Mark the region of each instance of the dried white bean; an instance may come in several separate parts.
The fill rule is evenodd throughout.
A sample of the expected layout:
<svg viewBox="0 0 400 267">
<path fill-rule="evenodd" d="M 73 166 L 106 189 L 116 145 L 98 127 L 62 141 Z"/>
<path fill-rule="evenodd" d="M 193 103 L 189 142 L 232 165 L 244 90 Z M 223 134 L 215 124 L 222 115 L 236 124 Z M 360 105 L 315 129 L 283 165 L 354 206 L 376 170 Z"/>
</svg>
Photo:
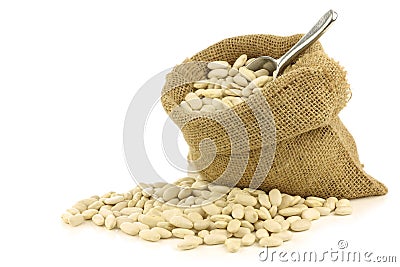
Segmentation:
<svg viewBox="0 0 400 267">
<path fill-rule="evenodd" d="M 228 251 L 229 252 L 234 253 L 238 251 L 240 249 L 241 245 L 241 239 L 233 238 L 229 238 L 225 240 L 225 245 Z"/>
<path fill-rule="evenodd" d="M 255 235 L 251 233 L 247 234 L 242 237 L 242 245 L 245 246 L 249 246 L 253 245 L 256 239 Z"/>
<path fill-rule="evenodd" d="M 233 79 L 234 83 L 235 83 L 240 86 L 245 87 L 248 85 L 248 82 L 242 75 L 238 74 L 234 76 Z"/>
<path fill-rule="evenodd" d="M 282 197 L 280 191 L 277 189 L 271 189 L 273 190 L 269 191 L 269 199 L 272 206 L 278 206 L 280 205 L 282 201 Z"/>
<path fill-rule="evenodd" d="M 110 230 L 114 228 L 116 225 L 116 219 L 114 215 L 112 214 L 111 214 L 107 216 L 105 220 L 105 227 Z"/>
<path fill-rule="evenodd" d="M 156 242 L 156 241 L 160 240 L 161 236 L 156 230 L 151 229 L 144 229 L 139 232 L 139 237 L 140 237 L 144 240 L 152 242 Z"/>
<path fill-rule="evenodd" d="M 269 76 L 269 71 L 265 69 L 260 69 L 254 72 L 254 73 L 257 78 L 261 76 Z"/>
<path fill-rule="evenodd" d="M 203 93 L 204 96 L 208 98 L 218 98 L 222 97 L 224 89 L 206 89 Z"/>
<path fill-rule="evenodd" d="M 272 233 L 271 236 L 273 237 L 277 237 L 283 240 L 284 242 L 290 240 L 294 234 L 290 231 L 285 230 L 277 233 Z"/>
<path fill-rule="evenodd" d="M 214 69 L 210 71 L 207 76 L 209 77 L 207 78 L 215 78 L 219 79 L 224 78 L 228 75 L 228 70 L 226 69 Z"/>
<path fill-rule="evenodd" d="M 208 245 L 211 245 L 224 244 L 227 238 L 226 235 L 220 234 L 211 234 L 204 237 L 204 243 Z"/>
<path fill-rule="evenodd" d="M 73 215 L 69 217 L 68 218 L 68 223 L 72 226 L 74 227 L 79 225 L 83 223 L 84 221 L 85 220 L 83 215 L 81 214 L 76 214 L 74 215 Z"/>
<path fill-rule="evenodd" d="M 292 231 L 296 231 L 296 232 L 308 230 L 311 226 L 311 221 L 306 219 L 301 219 L 299 220 L 293 221 L 290 226 L 290 228 Z"/>
<path fill-rule="evenodd" d="M 253 71 L 250 70 L 243 66 L 239 68 L 239 72 L 245 79 L 249 81 L 252 81 L 257 78 L 256 77 Z"/>
<path fill-rule="evenodd" d="M 162 239 L 166 239 L 172 237 L 172 235 L 171 231 L 168 230 L 164 228 L 160 227 L 156 227 L 152 228 L 152 230 L 158 232 L 160 234 L 160 238 Z"/>
<path fill-rule="evenodd" d="M 278 222 L 272 219 L 268 219 L 270 220 L 265 220 L 264 223 L 264 228 L 270 232 L 280 232 L 282 229 L 281 224 Z"/>
<path fill-rule="evenodd" d="M 230 65 L 228 62 L 224 61 L 212 61 L 214 62 L 209 62 L 207 65 L 208 68 L 212 70 L 215 69 L 227 69 L 231 66 Z"/>
<path fill-rule="evenodd" d="M 352 212 L 352 207 L 350 206 L 340 206 L 335 209 L 335 215 L 350 215 Z"/>
<path fill-rule="evenodd" d="M 128 222 L 125 222 L 120 225 L 120 227 L 121 231 L 129 235 L 135 236 L 138 235 L 138 234 L 140 230 L 139 226 L 136 224 Z"/>
<path fill-rule="evenodd" d="M 241 67 L 246 63 L 247 59 L 247 55 L 246 54 L 242 54 L 244 55 L 239 56 L 236 60 L 233 65 L 233 68 L 239 69 Z"/>
<path fill-rule="evenodd" d="M 270 237 L 265 237 L 261 239 L 260 238 L 259 244 L 260 246 L 265 247 L 274 247 L 281 246 L 283 244 L 283 240 L 281 238 L 274 236 L 276 237 L 268 236 Z"/>
<path fill-rule="evenodd" d="M 170 218 L 169 222 L 173 225 L 180 228 L 190 229 L 193 228 L 193 223 L 188 219 L 182 216 L 174 216 Z"/>
</svg>

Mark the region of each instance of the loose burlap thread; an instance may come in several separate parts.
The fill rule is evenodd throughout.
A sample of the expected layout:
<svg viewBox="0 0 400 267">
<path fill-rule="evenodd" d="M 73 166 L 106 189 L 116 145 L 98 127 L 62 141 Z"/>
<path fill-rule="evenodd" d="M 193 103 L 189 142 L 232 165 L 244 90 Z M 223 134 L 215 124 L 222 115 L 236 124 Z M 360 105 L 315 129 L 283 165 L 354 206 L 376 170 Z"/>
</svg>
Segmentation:
<svg viewBox="0 0 400 267">
<path fill-rule="evenodd" d="M 248 135 L 248 147 L 235 144 L 235 147 L 248 148 L 248 151 L 239 150 L 231 151 L 232 143 L 225 129 L 217 121 L 221 120 L 228 122 L 233 119 L 231 113 L 222 110 L 214 114 L 216 121 L 209 118 L 196 118 L 188 121 L 188 114 L 178 106 L 187 93 L 193 91 L 193 82 L 204 78 L 207 70 L 204 64 L 184 64 L 176 66 L 167 76 L 161 99 L 164 109 L 178 125 L 183 125 L 181 131 L 189 146 L 189 160 L 196 160 L 208 152 L 200 150 L 200 143 L 207 138 L 213 140 L 216 147 L 216 154 L 208 168 L 199 171 L 207 181 L 214 181 L 224 173 L 229 177 L 238 180 L 237 187 L 248 187 L 259 163 L 260 152 L 264 145 L 259 127 L 259 122 L 249 106 L 268 106 L 275 128 L 276 149 L 272 164 L 267 175 L 261 180 L 259 189 L 267 191 L 275 187 L 288 194 L 304 196 L 315 195 L 322 197 L 355 198 L 387 194 L 387 187 L 367 174 L 360 163 L 354 139 L 339 119 L 338 114 L 348 101 L 351 93 L 346 78 L 346 73 L 341 66 L 325 53 L 320 43 L 316 42 L 311 46 L 290 66 L 276 79 L 262 88 L 262 97 L 254 97 L 241 104 L 235 106 L 231 109 L 242 121 Z M 234 37 L 223 40 L 205 49 L 188 59 L 184 63 L 224 60 L 231 64 L 242 54 L 247 54 L 249 58 L 268 55 L 278 59 L 300 39 L 302 35 L 295 35 L 285 37 L 259 34 Z M 244 152 L 248 153 L 248 161 L 242 173 L 225 173 L 230 160 Z"/>
</svg>

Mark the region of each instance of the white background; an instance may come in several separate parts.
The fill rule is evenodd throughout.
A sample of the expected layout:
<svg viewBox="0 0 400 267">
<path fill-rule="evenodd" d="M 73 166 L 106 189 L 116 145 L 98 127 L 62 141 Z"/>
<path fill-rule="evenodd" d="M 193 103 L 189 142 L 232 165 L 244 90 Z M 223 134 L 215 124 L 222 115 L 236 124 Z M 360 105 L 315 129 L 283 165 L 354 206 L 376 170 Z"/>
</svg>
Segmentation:
<svg viewBox="0 0 400 267">
<path fill-rule="evenodd" d="M 331 250 L 341 238 L 348 241 L 350 250 L 373 251 L 377 255 L 399 255 L 396 244 L 400 234 L 394 216 L 398 214 L 399 192 L 398 152 L 400 148 L 397 127 L 399 111 L 399 71 L 397 1 L 157 1 L 0 1 L 0 185 L 1 189 L 0 234 L 0 266 L 108 266 L 113 265 L 134 266 L 139 261 L 149 264 L 193 265 L 216 264 L 238 265 L 251 264 L 266 265 L 258 261 L 259 246 L 246 248 L 235 254 L 226 253 L 223 247 L 203 247 L 192 251 L 182 252 L 175 250 L 176 241 L 167 240 L 154 244 L 88 224 L 73 228 L 63 224 L 59 216 L 64 210 L 82 198 L 112 190 L 124 192 L 135 186 L 124 163 L 122 147 L 122 134 L 125 112 L 135 92 L 150 77 L 224 38 L 243 34 L 266 33 L 288 35 L 306 32 L 324 12 L 331 8 L 338 12 L 339 18 L 321 40 L 327 53 L 345 66 L 354 96 L 340 116 L 356 140 L 361 158 L 367 171 L 389 187 L 389 195 L 353 201 L 354 215 L 346 217 L 330 216 L 314 223 L 311 230 L 294 236 L 293 240 L 284 244 L 284 250 Z M 165 176 L 174 176 L 166 171 Z"/>
</svg>

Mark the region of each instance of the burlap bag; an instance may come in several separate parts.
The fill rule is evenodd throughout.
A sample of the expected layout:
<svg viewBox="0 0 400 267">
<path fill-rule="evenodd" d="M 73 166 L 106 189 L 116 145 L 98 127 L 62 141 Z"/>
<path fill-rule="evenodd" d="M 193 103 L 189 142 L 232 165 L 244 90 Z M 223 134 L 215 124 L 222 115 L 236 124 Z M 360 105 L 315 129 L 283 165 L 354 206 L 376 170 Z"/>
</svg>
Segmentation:
<svg viewBox="0 0 400 267">
<path fill-rule="evenodd" d="M 212 114 L 216 120 L 205 118 L 190 119 L 189 115 L 178 106 L 188 92 L 193 91 L 192 82 L 204 78 L 206 69 L 204 64 L 186 64 L 177 66 L 167 76 L 165 85 L 162 92 L 162 103 L 166 111 L 179 126 L 185 125 L 181 129 L 190 149 L 188 159 L 195 160 L 208 155 L 207 149 L 200 151 L 201 141 L 206 138 L 213 140 L 216 147 L 216 154 L 209 166 L 199 172 L 206 179 L 212 182 L 224 174 L 225 180 L 217 180 L 223 184 L 227 184 L 227 180 L 235 178 L 239 187 L 249 187 L 260 161 L 260 154 L 266 143 L 262 141 L 259 122 L 254 114 L 254 107 L 260 107 L 259 112 L 272 114 L 273 121 L 267 115 L 265 119 L 267 126 L 275 125 L 276 150 L 273 156 L 269 154 L 272 165 L 260 183 L 260 189 L 267 191 L 275 187 L 286 193 L 305 197 L 311 195 L 323 197 L 335 196 L 339 198 L 354 198 L 387 194 L 387 187 L 367 174 L 360 163 L 353 138 L 337 116 L 339 112 L 346 104 L 350 95 L 350 91 L 345 72 L 339 64 L 325 54 L 320 43 L 316 42 L 309 48 L 277 79 L 263 88 L 260 95 L 232 108 L 229 112 L 223 111 Z M 225 60 L 232 64 L 242 53 L 252 57 L 267 55 L 278 58 L 300 39 L 301 35 L 282 37 L 270 35 L 246 35 L 223 40 L 196 54 L 185 62 Z M 234 124 L 232 110 L 240 119 L 248 135 L 248 145 L 233 144 L 228 134 L 219 122 Z M 244 170 L 226 168 L 233 158 L 240 158 L 244 154 L 248 159 Z M 233 152 L 231 147 L 240 147 Z"/>
</svg>

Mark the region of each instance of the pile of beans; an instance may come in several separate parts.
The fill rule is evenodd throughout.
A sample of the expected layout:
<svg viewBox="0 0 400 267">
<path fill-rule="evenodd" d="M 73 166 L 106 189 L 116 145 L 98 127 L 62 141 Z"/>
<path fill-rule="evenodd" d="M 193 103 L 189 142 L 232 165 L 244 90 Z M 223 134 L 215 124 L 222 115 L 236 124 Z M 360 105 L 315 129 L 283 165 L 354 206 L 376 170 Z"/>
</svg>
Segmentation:
<svg viewBox="0 0 400 267">
<path fill-rule="evenodd" d="M 332 197 L 325 199 L 311 196 L 306 198 L 285 194 L 276 189 L 267 192 L 247 188 L 241 189 L 212 184 L 201 180 L 187 177 L 176 181 L 176 186 L 165 183 L 143 184 L 123 194 L 112 192 L 107 193 L 101 196 L 96 195 L 78 202 L 65 212 L 61 217 L 64 222 L 72 226 L 77 226 L 88 220 L 99 226 L 104 226 L 109 230 L 118 229 L 127 234 L 133 236 L 138 235 L 141 239 L 154 242 L 163 239 L 175 237 L 181 239 L 177 246 L 181 251 L 195 248 L 202 244 L 209 245 L 224 244 L 229 252 L 236 252 L 243 246 L 249 246 L 257 243 L 263 247 L 276 247 L 291 239 L 294 232 L 309 230 L 313 221 L 333 213 L 337 215 L 348 215 L 353 212 L 349 200 Z"/>
<path fill-rule="evenodd" d="M 243 54 L 236 60 L 232 67 L 227 61 L 215 61 L 207 64 L 209 71 L 207 75 L 207 79 L 195 82 L 193 86 L 195 90 L 187 94 L 184 101 L 179 104 L 183 109 L 189 112 L 195 111 L 204 113 L 227 109 L 243 102 L 248 98 L 250 98 L 264 86 L 273 80 L 273 78 L 267 69 L 270 66 L 263 66 L 263 68 L 254 72 L 248 69 L 244 66 L 254 58 L 247 60 L 247 55 Z"/>
</svg>

